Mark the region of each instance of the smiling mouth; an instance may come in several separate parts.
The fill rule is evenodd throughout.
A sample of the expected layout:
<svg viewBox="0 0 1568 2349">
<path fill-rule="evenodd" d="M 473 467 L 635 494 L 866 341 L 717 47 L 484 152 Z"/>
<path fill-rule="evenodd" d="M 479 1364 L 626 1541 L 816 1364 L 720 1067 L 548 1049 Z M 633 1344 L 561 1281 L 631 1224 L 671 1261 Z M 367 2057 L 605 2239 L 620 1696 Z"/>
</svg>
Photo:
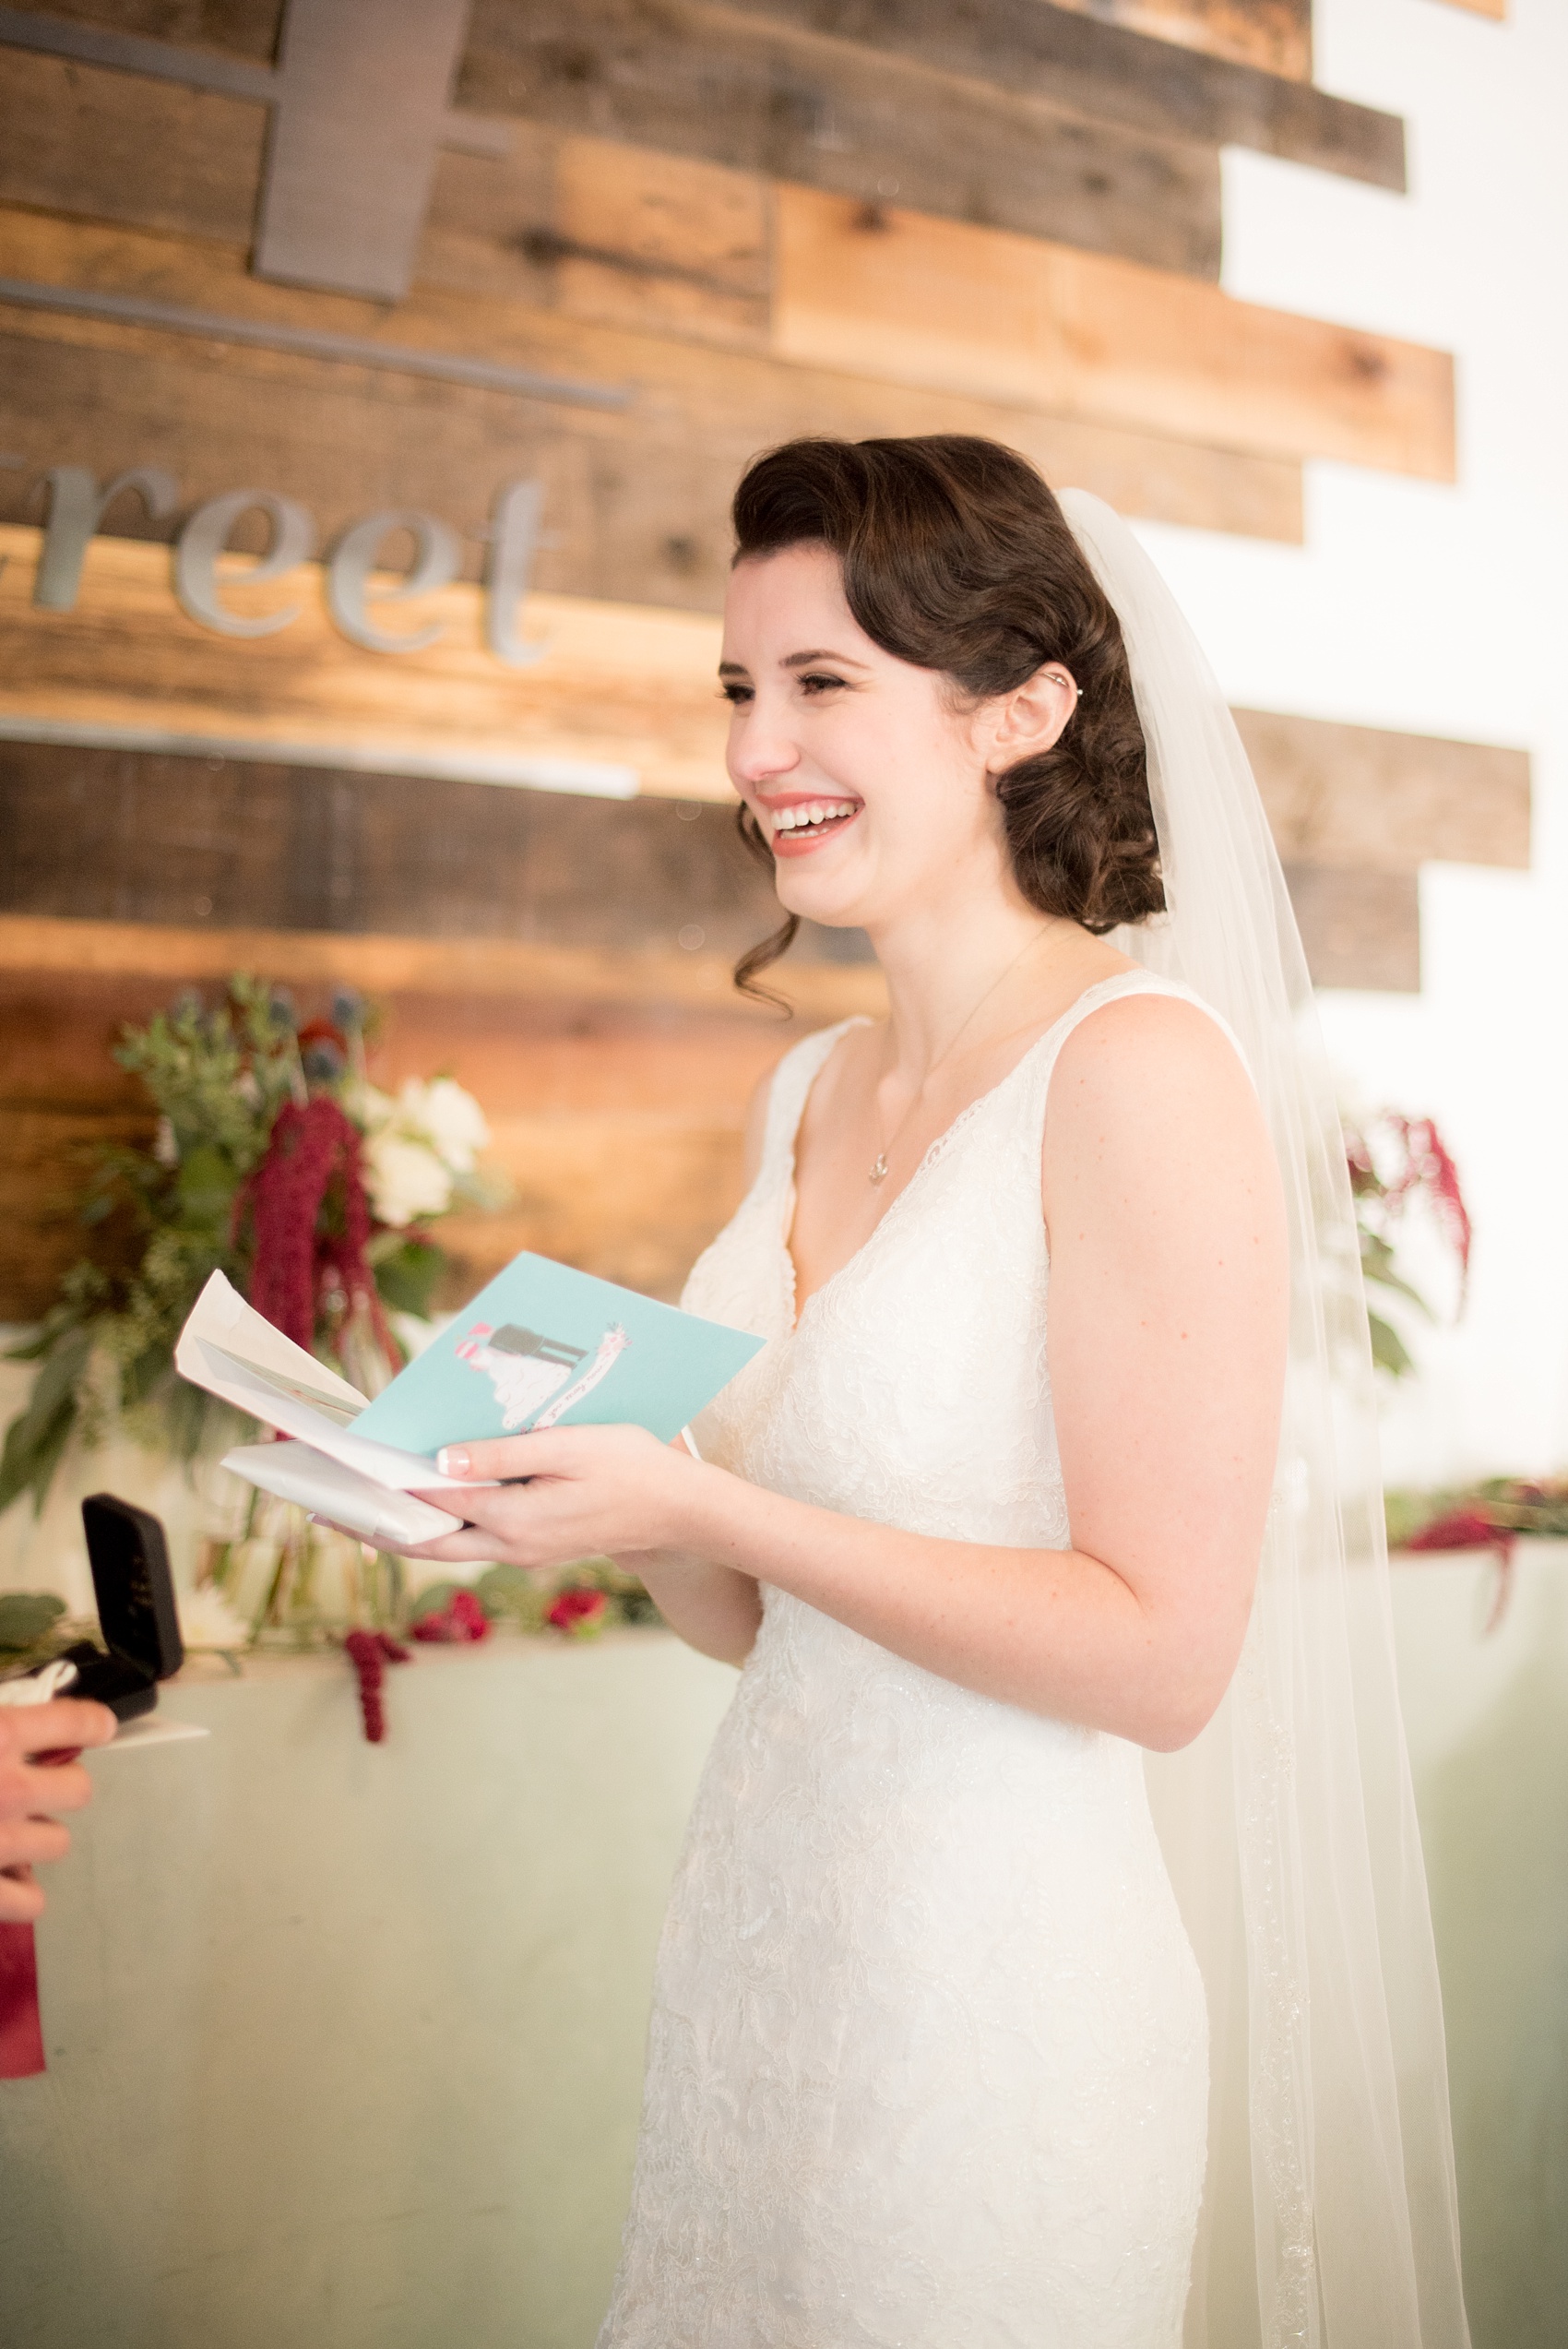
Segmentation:
<svg viewBox="0 0 1568 2349">
<path fill-rule="evenodd" d="M 768 813 L 769 832 L 775 843 L 783 841 L 793 846 L 815 842 L 847 825 L 859 812 L 859 802 L 834 800 L 821 800 L 780 808 Z"/>
</svg>

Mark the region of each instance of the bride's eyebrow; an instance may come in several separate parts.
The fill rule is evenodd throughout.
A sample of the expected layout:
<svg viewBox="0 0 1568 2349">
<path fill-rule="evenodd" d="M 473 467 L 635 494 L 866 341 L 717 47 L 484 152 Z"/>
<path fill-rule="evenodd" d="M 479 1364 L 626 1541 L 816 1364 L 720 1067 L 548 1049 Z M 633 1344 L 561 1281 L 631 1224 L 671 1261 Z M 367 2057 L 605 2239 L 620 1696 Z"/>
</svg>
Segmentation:
<svg viewBox="0 0 1568 2349">
<path fill-rule="evenodd" d="M 810 649 L 787 656 L 780 665 L 787 669 L 798 669 L 821 662 L 865 670 L 869 665 L 850 656 L 823 649 Z"/>
<path fill-rule="evenodd" d="M 869 665 L 854 657 L 823 649 L 808 649 L 785 657 L 779 665 L 784 669 L 797 671 L 819 662 L 859 669 L 869 674 Z M 748 677 L 750 673 L 743 664 L 731 660 L 719 663 L 718 674 L 720 679 L 739 679 Z"/>
</svg>

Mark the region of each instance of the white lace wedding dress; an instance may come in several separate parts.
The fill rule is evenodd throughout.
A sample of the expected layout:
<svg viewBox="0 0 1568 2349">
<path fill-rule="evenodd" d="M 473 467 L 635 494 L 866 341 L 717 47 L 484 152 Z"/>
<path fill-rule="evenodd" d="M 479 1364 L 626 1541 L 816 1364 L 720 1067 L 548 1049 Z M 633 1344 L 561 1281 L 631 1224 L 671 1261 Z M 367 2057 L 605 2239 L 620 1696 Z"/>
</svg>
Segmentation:
<svg viewBox="0 0 1568 2349">
<path fill-rule="evenodd" d="M 1204 1994 L 1151 1823 L 1138 1748 L 969 1693 L 897 1657 L 790 1596 L 766 1589 L 763 1624 L 700 1784 L 659 1957 L 643 2122 L 621 2267 L 599 2349 L 1178 2349 L 1204 2172 L 1207 2070 Z M 808 1037 L 775 1076 L 760 1174 L 737 1215 L 694 1269 L 684 1303 L 771 1341 L 698 1425 L 704 1455 L 766 1487 L 863 1520 L 956 1540 L 1037 1547 L 1069 1542 L 1046 1358 L 1048 1268 L 1040 1204 L 1041 1132 L 1052 1066 L 1071 1027 L 1112 997 L 1186 991 L 1138 971 L 1095 987 L 945 1134 L 861 1249 L 796 1316 L 790 1258 L 794 1139 L 807 1091 L 841 1030 Z"/>
</svg>

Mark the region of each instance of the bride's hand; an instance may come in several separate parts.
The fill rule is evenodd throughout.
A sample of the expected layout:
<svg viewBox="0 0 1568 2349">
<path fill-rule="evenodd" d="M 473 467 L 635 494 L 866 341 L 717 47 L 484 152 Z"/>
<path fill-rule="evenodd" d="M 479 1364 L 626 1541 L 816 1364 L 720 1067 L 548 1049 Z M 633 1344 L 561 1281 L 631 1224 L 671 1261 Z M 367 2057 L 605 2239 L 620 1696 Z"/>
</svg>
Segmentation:
<svg viewBox="0 0 1568 2349">
<path fill-rule="evenodd" d="M 418 1497 L 470 1520 L 462 1530 L 405 1551 L 410 1557 L 451 1563 L 498 1561 L 539 1570 L 593 1555 L 622 1555 L 680 1546 L 692 1478 L 703 1473 L 683 1447 L 671 1447 L 636 1425 L 564 1428 L 448 1447 L 438 1456 L 437 1468 L 445 1475 L 476 1481 L 475 1490 L 458 1495 L 449 1487 L 425 1490 Z"/>
</svg>

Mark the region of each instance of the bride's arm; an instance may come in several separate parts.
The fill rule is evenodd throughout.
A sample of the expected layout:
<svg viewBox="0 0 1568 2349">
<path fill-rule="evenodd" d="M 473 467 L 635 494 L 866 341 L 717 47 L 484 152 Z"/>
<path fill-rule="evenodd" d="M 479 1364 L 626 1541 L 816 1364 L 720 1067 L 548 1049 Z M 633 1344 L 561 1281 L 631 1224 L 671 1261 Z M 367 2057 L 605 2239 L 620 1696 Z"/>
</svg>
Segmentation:
<svg viewBox="0 0 1568 2349">
<path fill-rule="evenodd" d="M 1215 1708 L 1233 1671 L 1247 1617 L 1276 1460 L 1289 1285 L 1277 1174 L 1258 1106 L 1228 1043 L 1204 1015 L 1169 999 L 1141 997 L 1106 1008 L 1072 1034 L 1053 1079 L 1042 1175 L 1052 1259 L 1049 1341 L 1056 1420 L 1075 1547 L 1063 1551 L 992 1547 L 912 1535 L 789 1500 L 671 1451 L 637 1429 L 562 1429 L 468 1448 L 472 1473 L 536 1476 L 529 1485 L 472 1495 L 469 1514 L 487 1531 L 429 1545 L 429 1556 L 506 1556 L 531 1566 L 592 1551 L 671 1550 L 713 1562 L 689 1571 L 692 1628 L 727 1593 L 762 1580 L 790 1592 L 920 1666 L 992 1697 L 1165 1748 L 1189 1741 Z"/>
</svg>

